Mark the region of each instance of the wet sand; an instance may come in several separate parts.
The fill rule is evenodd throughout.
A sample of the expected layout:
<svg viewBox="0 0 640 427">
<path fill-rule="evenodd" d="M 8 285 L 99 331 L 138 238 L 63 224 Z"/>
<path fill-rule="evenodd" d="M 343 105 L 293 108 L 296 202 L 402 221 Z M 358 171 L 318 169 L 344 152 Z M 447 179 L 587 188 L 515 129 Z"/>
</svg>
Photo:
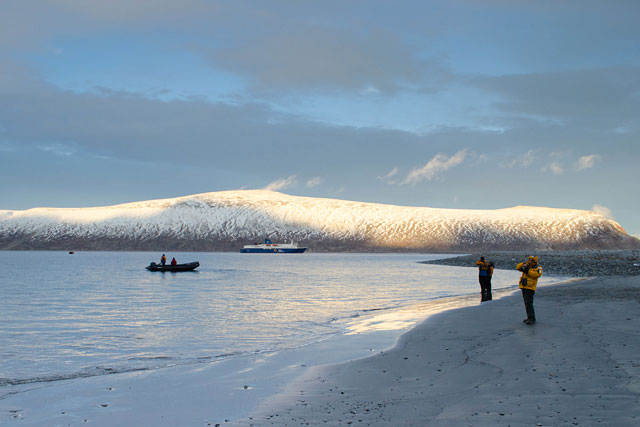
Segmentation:
<svg viewBox="0 0 640 427">
<path fill-rule="evenodd" d="M 394 348 L 371 357 L 339 364 L 312 367 L 279 394 L 265 400 L 252 417 L 229 424 L 261 426 L 325 425 L 424 426 L 536 426 L 581 425 L 632 426 L 640 423 L 640 276 L 616 277 L 585 280 L 539 288 L 535 300 L 538 323 L 530 327 L 521 322 L 525 315 L 522 299 L 519 293 L 476 306 L 450 310 L 431 317 L 402 336 Z"/>
</svg>

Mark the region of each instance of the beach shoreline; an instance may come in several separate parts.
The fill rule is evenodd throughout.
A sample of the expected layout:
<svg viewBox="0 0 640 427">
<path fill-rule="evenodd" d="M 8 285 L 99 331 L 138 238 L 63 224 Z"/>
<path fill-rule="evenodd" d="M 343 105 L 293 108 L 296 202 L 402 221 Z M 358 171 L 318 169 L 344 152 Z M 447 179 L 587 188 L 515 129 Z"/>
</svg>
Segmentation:
<svg viewBox="0 0 640 427">
<path fill-rule="evenodd" d="M 523 325 L 524 309 L 518 293 L 485 304 L 448 311 L 432 316 L 403 335 L 394 348 L 371 357 L 329 366 L 315 366 L 289 385 L 284 392 L 265 401 L 250 418 L 236 421 L 232 425 L 260 426 L 273 425 L 404 425 L 408 426 L 571 425 L 637 425 L 640 419 L 640 365 L 636 359 L 640 346 L 640 276 L 613 276 L 553 285 L 540 289 L 536 296 L 537 325 Z"/>
<path fill-rule="evenodd" d="M 640 275 L 640 250 L 565 250 L 561 251 L 542 250 L 538 251 L 488 251 L 419 262 L 428 265 L 440 265 L 464 267 L 475 267 L 475 261 L 483 256 L 488 260 L 493 262 L 496 270 L 513 270 L 518 262 L 524 262 L 530 254 L 537 255 L 544 270 L 544 275 L 582 277 L 629 276 Z"/>
<path fill-rule="evenodd" d="M 99 426 L 126 425 L 146 426 L 203 425 L 232 425 L 235 420 L 244 419 L 256 410 L 260 403 L 281 395 L 288 385 L 311 369 L 361 359 L 391 349 L 404 333 L 431 315 L 451 309 L 476 305 L 480 301 L 479 294 L 469 294 L 438 298 L 398 309 L 376 310 L 372 314 L 355 318 L 346 324 L 344 332 L 300 347 L 232 358 L 211 363 L 194 364 L 47 382 L 21 384 L 6 387 L 0 399 L 0 424 L 13 424 L 25 426 L 58 425 L 83 425 L 87 423 Z M 511 293 L 514 289 L 502 289 L 495 292 L 496 299 Z"/>
<path fill-rule="evenodd" d="M 561 283 L 541 285 L 535 299 L 539 322 L 531 328 L 520 323 L 525 310 L 518 292 L 513 288 L 496 291 L 494 300 L 480 305 L 478 293 L 437 299 L 406 309 L 380 313 L 355 322 L 349 332 L 299 348 L 212 363 L 21 386 L 0 401 L 1 423 L 11 425 L 130 425 L 145 426 L 238 425 L 247 426 L 278 425 L 428 425 L 564 425 L 590 425 L 602 419 L 603 425 L 627 425 L 639 419 L 637 403 L 640 391 L 638 368 L 630 355 L 638 349 L 640 277 L 577 278 Z M 574 380 L 583 389 L 593 388 L 586 405 L 566 405 L 585 393 L 572 390 Z M 588 353 L 604 346 L 614 346 L 617 359 Z M 588 369 L 601 377 L 581 377 L 580 363 L 589 363 L 600 360 Z M 553 343 L 553 351 L 537 355 L 547 341 Z M 534 390 L 518 388 L 524 383 L 537 385 Z M 538 402 L 533 407 L 525 396 L 536 396 Z M 552 401 L 561 402 L 570 409 L 562 411 Z M 518 366 L 532 358 L 536 363 Z M 601 387 L 591 387 L 593 382 L 606 384 Z M 385 323 L 394 324 L 396 329 L 384 327 Z M 571 323 L 560 321 L 569 315 Z M 600 324 L 598 332 L 589 327 Z M 614 315 L 626 312 L 624 319 Z M 607 403 L 600 409 L 598 401 Z"/>
</svg>

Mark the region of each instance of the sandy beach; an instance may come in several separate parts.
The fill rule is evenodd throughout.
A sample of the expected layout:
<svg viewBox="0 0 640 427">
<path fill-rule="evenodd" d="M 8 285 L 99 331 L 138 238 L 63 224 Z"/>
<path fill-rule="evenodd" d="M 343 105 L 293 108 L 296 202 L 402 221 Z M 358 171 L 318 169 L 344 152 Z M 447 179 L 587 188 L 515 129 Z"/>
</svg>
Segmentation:
<svg viewBox="0 0 640 427">
<path fill-rule="evenodd" d="M 579 425 L 632 426 L 640 423 L 640 276 L 598 278 L 539 288 L 535 301 L 538 323 L 530 327 L 520 322 L 525 316 L 521 297 L 518 293 L 477 306 L 451 310 L 431 317 L 401 337 L 394 348 L 371 357 L 335 365 L 314 367 L 288 386 L 285 392 L 269 399 L 249 418 L 232 424 L 259 426 L 269 425 L 482 426 L 540 426 Z"/>
</svg>

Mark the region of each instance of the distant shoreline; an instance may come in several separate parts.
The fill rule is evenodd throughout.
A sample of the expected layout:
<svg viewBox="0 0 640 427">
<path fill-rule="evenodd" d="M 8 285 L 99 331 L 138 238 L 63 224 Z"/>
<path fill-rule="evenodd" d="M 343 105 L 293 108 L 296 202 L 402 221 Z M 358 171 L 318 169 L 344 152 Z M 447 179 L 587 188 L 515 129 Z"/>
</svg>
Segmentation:
<svg viewBox="0 0 640 427">
<path fill-rule="evenodd" d="M 429 261 L 421 261 L 421 263 L 475 268 L 475 262 L 481 255 L 493 262 L 496 269 L 515 269 L 516 264 L 523 261 L 530 255 L 537 255 L 545 275 L 572 277 L 630 276 L 640 275 L 640 250 L 590 250 L 546 251 L 491 251 Z"/>
</svg>

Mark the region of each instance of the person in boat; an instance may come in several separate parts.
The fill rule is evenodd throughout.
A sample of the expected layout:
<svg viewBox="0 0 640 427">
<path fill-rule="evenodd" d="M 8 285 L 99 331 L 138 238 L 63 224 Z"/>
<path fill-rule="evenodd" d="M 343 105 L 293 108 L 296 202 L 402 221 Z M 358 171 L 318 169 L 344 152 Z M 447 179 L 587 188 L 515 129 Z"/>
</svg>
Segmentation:
<svg viewBox="0 0 640 427">
<path fill-rule="evenodd" d="M 173 266 L 177 265 L 177 262 L 175 257 L 173 257 L 171 261 L 171 265 Z"/>
<path fill-rule="evenodd" d="M 536 323 L 535 310 L 534 311 L 533 301 L 538 279 L 543 275 L 542 268 L 538 263 L 538 256 L 529 256 L 526 262 L 520 263 L 516 265 L 516 269 L 522 273 L 519 284 L 519 287 L 522 291 L 524 303 L 527 315 L 527 318 L 522 321 L 528 325 L 532 325 Z"/>
<path fill-rule="evenodd" d="M 161 258 L 160 263 L 162 266 L 166 265 L 167 259 L 164 253 Z"/>
<path fill-rule="evenodd" d="M 487 301 L 491 299 L 491 279 L 489 263 L 485 258 L 481 256 L 479 260 L 475 263 L 479 269 L 479 274 L 478 278 L 481 289 L 481 302 Z M 491 262 L 491 274 L 493 271 L 493 265 Z"/>
</svg>

